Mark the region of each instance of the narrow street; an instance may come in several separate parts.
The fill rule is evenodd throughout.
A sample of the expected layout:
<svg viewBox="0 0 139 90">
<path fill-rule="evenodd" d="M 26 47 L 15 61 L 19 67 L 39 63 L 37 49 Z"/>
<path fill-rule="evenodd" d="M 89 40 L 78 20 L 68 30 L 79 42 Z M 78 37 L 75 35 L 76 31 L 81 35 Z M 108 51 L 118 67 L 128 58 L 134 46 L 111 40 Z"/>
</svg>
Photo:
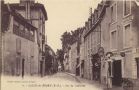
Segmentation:
<svg viewBox="0 0 139 90">
<path fill-rule="evenodd" d="M 2 90 L 7 90 L 11 89 L 16 90 L 14 89 L 19 90 L 39 90 L 37 89 L 46 90 L 56 90 L 58 89 L 63 90 L 67 89 L 65 90 L 78 90 L 76 89 L 84 90 L 88 89 L 89 90 L 103 90 L 102 86 L 98 83 L 94 82 L 94 83 L 88 81 L 84 79 L 80 79 L 79 77 L 75 77 L 74 75 L 66 73 L 61 72 L 53 75 L 52 75 L 41 78 L 35 77 L 36 78 L 31 77 L 30 79 L 30 77 L 26 77 L 23 79 L 20 77 L 17 78 L 17 77 L 14 78 L 2 77 Z"/>
</svg>

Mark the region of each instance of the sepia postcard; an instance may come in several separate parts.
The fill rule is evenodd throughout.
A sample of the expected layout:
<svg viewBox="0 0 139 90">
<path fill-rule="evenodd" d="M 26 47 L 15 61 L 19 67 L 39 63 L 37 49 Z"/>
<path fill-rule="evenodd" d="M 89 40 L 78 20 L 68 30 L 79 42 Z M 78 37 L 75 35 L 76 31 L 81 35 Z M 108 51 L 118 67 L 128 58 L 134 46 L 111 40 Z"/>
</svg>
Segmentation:
<svg viewBox="0 0 139 90">
<path fill-rule="evenodd" d="M 0 90 L 139 90 L 139 0 L 0 0 Z"/>
</svg>

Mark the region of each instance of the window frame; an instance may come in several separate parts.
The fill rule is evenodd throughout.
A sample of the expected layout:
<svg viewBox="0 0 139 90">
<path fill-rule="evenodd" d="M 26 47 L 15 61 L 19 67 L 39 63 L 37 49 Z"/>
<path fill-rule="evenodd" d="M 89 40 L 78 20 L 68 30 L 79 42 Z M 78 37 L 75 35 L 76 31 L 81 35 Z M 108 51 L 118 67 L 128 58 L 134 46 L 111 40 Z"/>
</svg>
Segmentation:
<svg viewBox="0 0 139 90">
<path fill-rule="evenodd" d="M 132 31 L 131 23 L 127 23 L 129 24 L 125 24 L 123 27 L 123 47 L 124 49 L 129 48 L 131 47 L 131 42 L 129 42 L 130 45 L 128 46 L 125 45 L 126 41 L 125 40 L 125 27 L 129 25 L 130 25 L 130 35 L 129 35 L 131 40 L 132 36 L 131 32 L 132 34 L 131 29 Z M 129 39 L 129 41 L 130 41 L 130 40 Z"/>
<path fill-rule="evenodd" d="M 115 30 L 111 30 L 110 33 L 110 47 L 111 51 L 116 51 L 117 49 L 117 44 L 118 46 L 117 42 L 118 44 L 117 39 L 117 34 L 118 36 L 117 31 L 117 29 L 113 29 Z M 112 46 L 112 32 L 115 32 L 116 30 L 116 47 L 114 49 Z"/>
<path fill-rule="evenodd" d="M 21 53 L 22 45 L 21 47 L 22 43 L 20 38 L 16 38 L 16 53 Z"/>
<path fill-rule="evenodd" d="M 130 16 L 131 14 L 131 1 L 133 0 L 129 0 L 130 2 L 130 10 L 129 14 L 125 15 L 125 4 L 126 0 L 123 0 L 123 16 L 124 18 Z"/>
<path fill-rule="evenodd" d="M 112 24 L 116 22 L 117 22 L 117 12 L 118 14 L 117 9 L 117 1 L 116 1 L 113 3 L 112 4 L 110 7 L 110 9 L 111 15 L 110 13 L 111 17 L 111 22 Z M 116 17 L 115 21 L 112 21 L 112 15 L 111 8 L 115 6 L 113 5 L 116 5 Z"/>
</svg>

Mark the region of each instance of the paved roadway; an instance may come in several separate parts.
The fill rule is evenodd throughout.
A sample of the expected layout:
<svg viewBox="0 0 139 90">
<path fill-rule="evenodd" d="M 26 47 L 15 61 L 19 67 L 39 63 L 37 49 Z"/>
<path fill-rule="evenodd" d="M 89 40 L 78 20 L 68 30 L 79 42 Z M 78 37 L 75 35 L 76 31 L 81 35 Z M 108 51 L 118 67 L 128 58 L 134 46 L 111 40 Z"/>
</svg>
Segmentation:
<svg viewBox="0 0 139 90">
<path fill-rule="evenodd" d="M 26 77 L 23 79 L 20 77 L 11 77 L 13 78 L 6 77 L 2 77 L 1 90 L 103 90 L 101 86 L 102 85 L 98 85 L 100 84 L 94 82 L 94 83 L 89 82 L 86 80 L 81 79 L 76 77 L 75 76 L 70 74 L 64 73 L 60 72 L 62 73 L 53 74 L 55 75 L 47 76 L 42 78 L 34 77 Z"/>
</svg>

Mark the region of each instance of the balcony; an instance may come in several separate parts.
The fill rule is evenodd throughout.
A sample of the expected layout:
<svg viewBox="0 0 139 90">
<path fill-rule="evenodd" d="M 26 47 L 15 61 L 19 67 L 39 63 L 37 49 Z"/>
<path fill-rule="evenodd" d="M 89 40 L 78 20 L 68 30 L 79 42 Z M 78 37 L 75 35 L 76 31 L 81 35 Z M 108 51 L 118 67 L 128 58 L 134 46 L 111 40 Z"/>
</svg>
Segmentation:
<svg viewBox="0 0 139 90">
<path fill-rule="evenodd" d="M 21 30 L 20 29 L 18 26 L 14 25 L 13 29 L 13 33 L 23 38 L 27 39 L 31 41 L 34 41 L 35 40 L 34 35 L 35 34 L 31 34 L 29 31 Z"/>
</svg>

